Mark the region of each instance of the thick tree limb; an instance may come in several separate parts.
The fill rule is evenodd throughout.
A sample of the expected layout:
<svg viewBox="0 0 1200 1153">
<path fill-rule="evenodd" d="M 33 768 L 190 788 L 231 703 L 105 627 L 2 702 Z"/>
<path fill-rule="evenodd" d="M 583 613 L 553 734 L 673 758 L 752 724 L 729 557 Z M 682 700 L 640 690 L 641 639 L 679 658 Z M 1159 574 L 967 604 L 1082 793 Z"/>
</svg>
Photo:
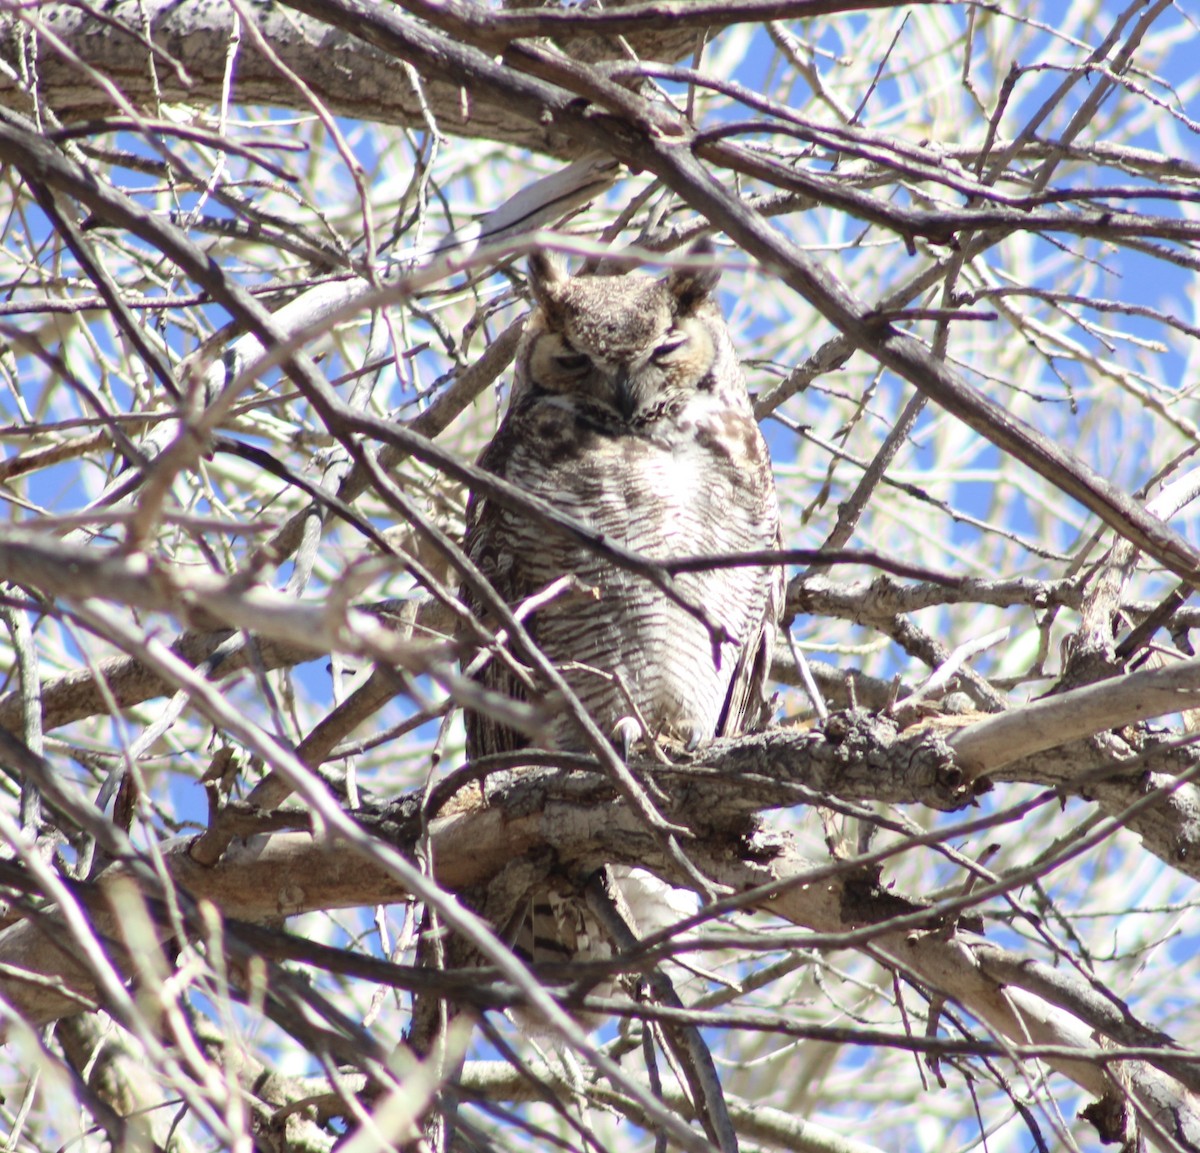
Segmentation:
<svg viewBox="0 0 1200 1153">
<path fill-rule="evenodd" d="M 0 105 L 29 114 L 35 101 L 16 81 L 36 62 L 36 100 L 61 121 L 102 120 L 114 112 L 111 96 L 97 80 L 98 75 L 116 80 L 124 96 L 135 106 L 156 110 L 160 101 L 216 106 L 223 98 L 235 13 L 223 3 L 120 0 L 103 11 L 55 3 L 0 19 Z M 324 23 L 300 18 L 273 4 L 254 8 L 259 29 L 281 59 L 335 115 L 426 130 L 427 124 L 423 102 L 445 134 L 504 142 L 560 156 L 577 155 L 582 149 L 568 132 L 512 118 L 506 105 L 451 79 L 423 78 L 419 92 L 389 56 Z M 310 112 L 308 101 L 262 56 L 243 43 L 237 62 L 234 97 L 240 104 L 265 104 Z M 652 26 L 630 40 L 639 55 L 672 61 L 691 51 L 697 33 L 676 23 L 661 30 Z M 592 55 L 626 58 L 616 42 L 591 38 Z M 151 69 L 143 28 L 153 36 L 156 69 Z M 39 28 L 47 30 L 53 38 L 33 36 Z"/>
<path fill-rule="evenodd" d="M 961 765 L 972 778 L 1001 769 L 1012 762 L 1108 729 L 1192 708 L 1194 695 L 1200 690 L 1200 660 L 1192 659 L 1161 668 L 1145 669 L 1029 703 L 958 731 L 947 739 L 962 760 Z"/>
</svg>

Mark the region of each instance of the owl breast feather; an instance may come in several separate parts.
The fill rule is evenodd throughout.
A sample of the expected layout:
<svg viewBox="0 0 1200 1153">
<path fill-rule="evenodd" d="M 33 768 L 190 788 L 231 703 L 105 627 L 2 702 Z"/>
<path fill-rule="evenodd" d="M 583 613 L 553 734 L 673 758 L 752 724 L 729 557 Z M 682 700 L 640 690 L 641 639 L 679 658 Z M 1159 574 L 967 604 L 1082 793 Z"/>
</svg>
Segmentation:
<svg viewBox="0 0 1200 1153">
<path fill-rule="evenodd" d="M 730 730 L 727 701 L 735 676 L 746 675 L 747 647 L 761 645 L 765 621 L 773 625 L 769 571 L 749 566 L 681 574 L 674 579 L 682 598 L 701 615 L 670 599 L 657 586 L 574 537 L 555 534 L 521 515 L 505 511 L 512 594 L 530 596 L 569 572 L 595 595 L 569 598 L 540 609 L 529 623 L 533 636 L 604 732 L 630 714 L 630 695 L 655 736 L 693 743 Z M 706 396 L 641 434 L 613 435 L 597 430 L 565 404 L 531 405 L 504 472 L 507 479 L 556 506 L 611 542 L 653 561 L 774 548 L 779 530 L 774 495 L 751 480 L 769 461 L 752 417 L 719 409 L 714 397 Z M 554 725 L 553 744 L 579 749 L 582 737 L 565 714 Z M 714 647 L 712 624 L 723 630 L 727 640 Z"/>
</svg>

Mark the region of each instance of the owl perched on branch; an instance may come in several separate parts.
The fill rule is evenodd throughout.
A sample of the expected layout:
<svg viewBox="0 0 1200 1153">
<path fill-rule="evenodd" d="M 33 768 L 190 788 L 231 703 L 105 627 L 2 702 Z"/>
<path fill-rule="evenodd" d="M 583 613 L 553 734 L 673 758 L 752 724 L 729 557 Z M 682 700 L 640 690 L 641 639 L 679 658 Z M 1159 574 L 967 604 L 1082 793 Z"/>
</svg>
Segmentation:
<svg viewBox="0 0 1200 1153">
<path fill-rule="evenodd" d="M 705 247 L 692 250 L 696 263 L 656 279 L 643 274 L 569 277 L 555 259 L 539 253 L 530 260 L 529 281 L 535 305 L 517 352 L 514 385 L 508 412 L 479 465 L 554 506 L 612 544 L 652 560 L 751 552 L 779 546 L 779 514 L 768 449 L 755 421 L 735 349 L 714 297 L 718 274 Z M 586 540 L 547 528 L 528 515 L 476 496 L 468 507 L 466 549 L 504 601 L 516 609 L 567 574 L 576 578 L 576 589 L 535 607 L 523 622 L 544 655 L 555 665 L 599 729 L 626 755 L 639 743 L 664 740 L 688 746 L 758 727 L 770 716 L 766 684 L 783 593 L 782 569 L 749 565 L 679 573 L 674 579 L 674 596 Z M 607 957 L 611 951 L 569 878 L 557 878 L 531 897 L 514 921 L 515 948 L 530 961 Z M 688 912 L 665 884 L 641 869 L 613 871 L 640 933 L 662 928 Z M 467 713 L 468 758 L 520 749 L 534 741 L 482 713 Z M 562 750 L 587 751 L 585 736 L 569 710 L 562 707 L 537 743 Z M 480 678 L 495 690 L 520 698 L 521 686 L 510 668 L 493 656 Z M 497 627 L 477 601 L 472 604 L 482 622 Z"/>
<path fill-rule="evenodd" d="M 778 547 L 779 513 L 767 446 L 756 424 L 734 346 L 713 295 L 718 275 L 705 247 L 692 252 L 704 267 L 677 269 L 658 279 L 641 274 L 569 277 L 551 256 L 536 254 L 530 261 L 530 287 L 536 306 L 518 347 L 511 406 L 479 465 L 568 514 L 615 545 L 653 560 L 748 552 Z M 688 746 L 757 727 L 767 720 L 766 682 L 783 592 L 782 569 L 747 566 L 683 573 L 674 578 L 678 599 L 583 540 L 550 530 L 532 518 L 485 499 L 473 499 L 467 511 L 466 551 L 504 600 L 515 607 L 569 573 L 583 589 L 551 600 L 528 617 L 525 625 L 599 727 L 625 754 L 641 739 L 676 741 Z M 530 739 L 477 713 L 467 716 L 468 757 L 523 748 Z M 584 752 L 583 735 L 567 710 L 561 710 L 541 744 Z M 517 679 L 495 659 L 482 677 L 492 688 L 520 697 Z"/>
</svg>

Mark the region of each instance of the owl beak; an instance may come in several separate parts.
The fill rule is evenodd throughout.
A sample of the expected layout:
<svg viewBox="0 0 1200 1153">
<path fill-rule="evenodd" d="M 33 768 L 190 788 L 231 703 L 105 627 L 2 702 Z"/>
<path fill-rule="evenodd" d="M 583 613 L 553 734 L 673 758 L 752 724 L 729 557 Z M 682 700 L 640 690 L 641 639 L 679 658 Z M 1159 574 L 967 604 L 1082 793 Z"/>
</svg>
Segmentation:
<svg viewBox="0 0 1200 1153">
<path fill-rule="evenodd" d="M 613 380 L 616 405 L 622 416 L 627 420 L 631 419 L 639 407 L 640 401 L 639 391 L 629 372 L 628 367 L 621 367 L 617 371 Z"/>
</svg>

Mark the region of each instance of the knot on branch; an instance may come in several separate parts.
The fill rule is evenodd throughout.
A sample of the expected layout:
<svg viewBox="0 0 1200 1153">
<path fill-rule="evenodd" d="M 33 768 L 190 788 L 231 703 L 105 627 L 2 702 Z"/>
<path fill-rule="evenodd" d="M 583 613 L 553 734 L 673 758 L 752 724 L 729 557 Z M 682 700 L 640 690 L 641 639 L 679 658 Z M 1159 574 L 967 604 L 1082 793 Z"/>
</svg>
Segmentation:
<svg viewBox="0 0 1200 1153">
<path fill-rule="evenodd" d="M 973 795 L 953 752 L 935 721 L 900 732 L 894 717 L 861 710 L 846 710 L 832 714 L 816 728 L 780 727 L 755 734 L 715 741 L 699 750 L 692 762 L 653 770 L 655 778 L 676 803 L 671 817 L 689 824 L 689 813 L 720 813 L 727 818 L 736 812 L 750 812 L 835 798 L 848 801 L 872 800 L 898 804 L 919 803 L 948 812 L 968 805 Z"/>
<path fill-rule="evenodd" d="M 940 727 L 931 722 L 900 731 L 890 715 L 857 709 L 833 712 L 815 732 L 824 736 L 834 774 L 827 791 L 843 799 L 870 799 L 901 803 L 921 803 L 943 811 L 954 811 L 970 803 L 973 794 Z"/>
</svg>

